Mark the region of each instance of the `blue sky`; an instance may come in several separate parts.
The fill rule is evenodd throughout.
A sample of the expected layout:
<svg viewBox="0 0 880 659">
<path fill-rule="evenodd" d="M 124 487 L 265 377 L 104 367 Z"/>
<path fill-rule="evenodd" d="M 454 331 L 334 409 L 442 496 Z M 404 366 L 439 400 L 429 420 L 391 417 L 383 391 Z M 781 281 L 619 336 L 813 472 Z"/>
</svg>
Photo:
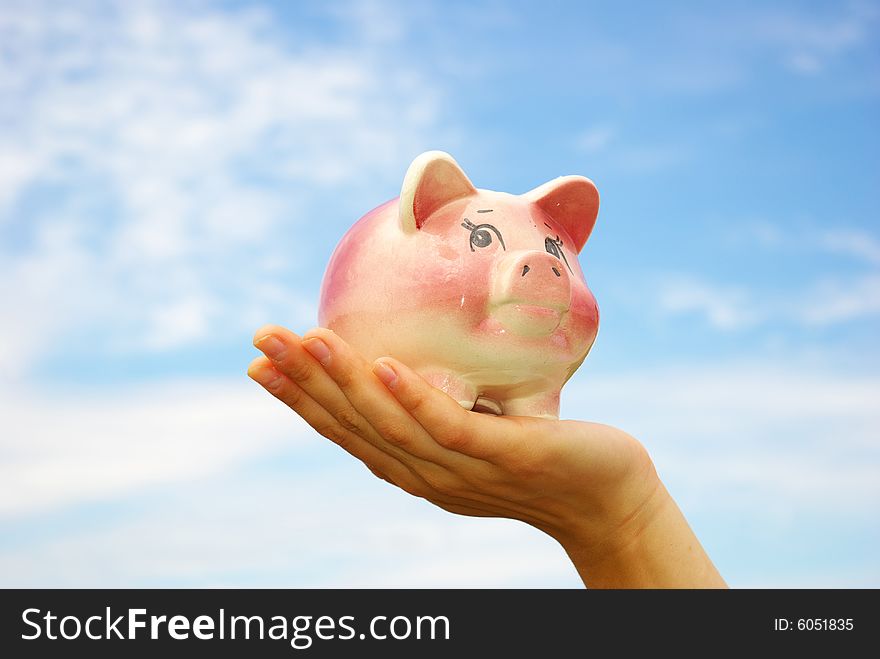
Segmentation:
<svg viewBox="0 0 880 659">
<path fill-rule="evenodd" d="M 273 401 L 244 377 L 253 329 L 268 321 L 304 330 L 316 323 L 316 300 L 323 269 L 337 240 L 358 216 L 397 194 L 406 166 L 421 151 L 440 148 L 453 154 L 478 187 L 521 193 L 561 174 L 580 173 L 594 179 L 603 197 L 599 220 L 580 260 L 601 309 L 601 332 L 588 360 L 563 392 L 563 416 L 614 423 L 639 437 L 722 573 L 733 586 L 880 586 L 880 361 L 876 347 L 880 318 L 880 60 L 878 3 L 648 3 L 623 7 L 612 3 L 176 2 L 50 4 L 0 1 L 0 415 L 0 586 L 325 585 L 577 586 L 577 576 L 553 541 L 515 521 L 456 518 L 387 487 Z"/>
</svg>

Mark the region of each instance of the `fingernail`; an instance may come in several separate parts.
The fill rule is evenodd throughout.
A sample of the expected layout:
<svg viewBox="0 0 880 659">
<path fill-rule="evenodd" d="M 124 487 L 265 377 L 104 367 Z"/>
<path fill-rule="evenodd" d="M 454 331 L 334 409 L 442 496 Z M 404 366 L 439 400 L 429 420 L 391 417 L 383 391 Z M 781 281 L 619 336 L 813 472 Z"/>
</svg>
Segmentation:
<svg viewBox="0 0 880 659">
<path fill-rule="evenodd" d="M 325 366 L 330 362 L 330 351 L 326 343 L 322 340 L 318 338 L 312 338 L 303 342 L 303 347 L 318 361 Z"/>
<path fill-rule="evenodd" d="M 376 361 L 374 364 L 373 370 L 376 375 L 389 389 L 393 389 L 397 385 L 398 376 L 391 366 L 382 361 Z"/>
<path fill-rule="evenodd" d="M 284 357 L 286 350 L 284 343 L 278 338 L 272 335 L 267 335 L 258 340 L 254 345 L 263 352 L 266 356 L 274 361 L 279 361 Z"/>
</svg>

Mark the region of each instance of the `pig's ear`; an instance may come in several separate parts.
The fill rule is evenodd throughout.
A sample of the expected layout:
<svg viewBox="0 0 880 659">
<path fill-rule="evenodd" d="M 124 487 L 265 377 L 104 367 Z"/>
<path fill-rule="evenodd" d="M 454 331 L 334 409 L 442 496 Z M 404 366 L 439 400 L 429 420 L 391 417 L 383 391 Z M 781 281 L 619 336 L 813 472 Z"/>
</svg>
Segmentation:
<svg viewBox="0 0 880 659">
<path fill-rule="evenodd" d="M 429 151 L 418 156 L 412 163 L 406 173 L 402 187 L 399 204 L 399 215 L 402 228 L 406 232 L 411 232 L 421 228 L 425 221 L 438 209 L 450 202 L 474 194 L 476 189 L 455 161 L 449 154 L 439 151 Z"/>
<path fill-rule="evenodd" d="M 567 231 L 574 243 L 574 247 L 579 254 L 593 229 L 597 217 L 599 205 L 599 194 L 593 182 L 583 176 L 564 176 L 555 179 L 529 192 L 524 195 Z"/>
</svg>

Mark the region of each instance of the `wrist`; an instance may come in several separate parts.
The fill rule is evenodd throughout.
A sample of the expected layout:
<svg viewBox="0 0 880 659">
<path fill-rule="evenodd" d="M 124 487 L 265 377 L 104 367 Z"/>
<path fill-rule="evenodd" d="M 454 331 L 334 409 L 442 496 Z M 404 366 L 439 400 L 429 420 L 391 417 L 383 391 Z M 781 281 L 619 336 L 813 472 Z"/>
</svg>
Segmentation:
<svg viewBox="0 0 880 659">
<path fill-rule="evenodd" d="M 575 553 L 590 562 L 611 552 L 616 552 L 637 538 L 649 524 L 669 495 L 661 482 L 649 453 L 637 439 L 615 428 L 593 424 L 579 423 L 577 429 L 588 432 L 600 427 L 602 438 L 612 438 L 607 446 L 598 445 L 600 449 L 613 454 L 613 460 L 604 458 L 605 468 L 585 481 L 563 500 L 557 501 L 561 505 L 556 518 L 558 522 L 552 534 L 569 553 Z"/>
<path fill-rule="evenodd" d="M 574 525 L 575 532 L 557 538 L 572 560 L 585 585 L 591 588 L 724 588 L 726 585 L 690 528 L 677 505 L 656 474 L 648 492 L 642 501 L 614 527 L 598 532 L 587 524 Z"/>
<path fill-rule="evenodd" d="M 552 535 L 562 546 L 573 562 L 585 584 L 589 587 L 601 587 L 609 582 L 612 576 L 630 570 L 629 565 L 640 550 L 645 535 L 672 500 L 669 494 L 656 474 L 652 472 L 652 477 L 644 483 L 644 492 L 639 496 L 628 493 L 619 497 L 623 500 L 598 513 L 591 513 L 586 509 L 573 511 L 572 517 L 566 521 L 564 529 Z"/>
</svg>

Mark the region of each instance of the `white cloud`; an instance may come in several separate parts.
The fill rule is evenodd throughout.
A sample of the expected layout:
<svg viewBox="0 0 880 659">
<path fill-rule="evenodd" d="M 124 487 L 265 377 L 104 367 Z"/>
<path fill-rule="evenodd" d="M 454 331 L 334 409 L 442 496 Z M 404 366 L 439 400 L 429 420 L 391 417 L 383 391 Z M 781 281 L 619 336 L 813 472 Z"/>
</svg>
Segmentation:
<svg viewBox="0 0 880 659">
<path fill-rule="evenodd" d="M 692 276 L 669 276 L 661 279 L 654 288 L 649 287 L 650 303 L 663 317 L 695 316 L 715 329 L 727 332 L 734 332 L 772 325 L 827 326 L 870 318 L 880 314 L 880 274 L 865 274 L 822 278 L 794 291 L 759 290 L 737 285 L 718 284 Z"/>
<path fill-rule="evenodd" d="M 864 44 L 877 15 L 876 10 L 864 4 L 852 3 L 843 6 L 831 16 L 809 15 L 801 13 L 772 12 L 762 15 L 755 25 L 755 33 L 758 38 L 783 50 L 783 61 L 792 72 L 804 75 L 814 75 L 820 73 L 834 59 Z"/>
<path fill-rule="evenodd" d="M 623 140 L 619 127 L 608 123 L 599 123 L 574 136 L 572 143 L 573 148 L 581 152 L 594 156 L 601 155 L 606 156 L 605 165 L 632 175 L 659 171 L 686 163 L 692 156 L 692 148 L 686 144 L 641 143 Z"/>
<path fill-rule="evenodd" d="M 145 330 L 146 335 L 145 346 L 157 350 L 161 350 L 185 344 L 198 339 L 208 334 L 211 320 L 215 307 L 205 298 L 194 297 L 189 299 L 183 298 L 174 301 L 165 306 L 156 308 L 150 323 Z"/>
<path fill-rule="evenodd" d="M 602 151 L 613 141 L 618 131 L 612 125 L 602 124 L 593 127 L 585 131 L 575 138 L 575 145 L 582 150 L 588 153 L 594 153 Z"/>
<path fill-rule="evenodd" d="M 347 0 L 332 5 L 329 9 L 338 20 L 347 22 L 360 32 L 371 43 L 380 44 L 398 41 L 405 35 L 409 13 L 413 11 L 413 7 L 402 8 L 381 0 Z M 422 8 L 416 7 L 416 11 Z"/>
<path fill-rule="evenodd" d="M 805 75 L 814 75 L 822 72 L 824 68 L 824 64 L 817 56 L 803 52 L 798 52 L 788 57 L 786 64 L 794 72 Z"/>
<path fill-rule="evenodd" d="M 721 287 L 693 278 L 678 277 L 669 279 L 662 283 L 655 297 L 655 304 L 661 313 L 670 315 L 687 314 L 695 314 L 704 318 L 713 327 L 725 331 L 746 329 L 753 326 L 761 320 L 755 309 L 755 305 L 747 290 L 740 287 Z"/>
<path fill-rule="evenodd" d="M 827 325 L 849 321 L 880 314 L 880 273 L 845 279 L 838 278 L 817 283 L 808 293 L 796 311 L 803 322 L 810 325 Z"/>
<path fill-rule="evenodd" d="M 4 586 L 59 586 L 116 587 L 176 585 L 218 587 L 436 587 L 581 586 L 580 580 L 560 546 L 544 534 L 513 521 L 456 517 L 410 497 L 380 481 L 332 447 L 324 446 L 323 451 L 338 458 L 306 470 L 297 469 L 291 455 L 301 458 L 304 451 L 280 455 L 291 463 L 291 473 L 231 473 L 153 488 L 132 506 L 136 513 L 120 519 L 76 525 L 48 534 L 52 539 L 0 548 L 0 583 Z"/>
<path fill-rule="evenodd" d="M 241 382 L 162 382 L 157 384 L 47 397 L 44 391 L 6 390 L 0 398 L 0 414 L 5 422 L 0 447 L 5 457 L 0 469 L 0 518 L 20 517 L 92 501 L 113 500 L 135 493 L 147 486 L 194 479 L 234 468 L 239 461 L 273 452 L 287 443 L 313 436 L 300 419 L 270 399 L 242 374 Z"/>
<path fill-rule="evenodd" d="M 795 226 L 789 226 L 764 220 L 751 220 L 745 219 L 729 223 L 734 227 L 725 238 L 733 245 L 742 246 L 758 245 L 768 249 L 810 253 L 829 253 L 849 257 L 856 261 L 872 266 L 880 265 L 880 239 L 869 231 L 839 223 L 830 229 L 816 222 L 802 222 Z"/>
<path fill-rule="evenodd" d="M 302 302 L 289 290 L 289 302 L 271 307 L 260 289 L 318 268 L 307 243 L 324 196 L 347 188 L 353 197 L 374 184 L 399 177 L 399 165 L 417 152 L 424 135 L 435 127 L 440 90 L 400 61 L 391 76 L 384 55 L 365 40 L 330 49 L 310 41 L 295 24 L 279 27 L 270 13 L 253 9 L 222 11 L 200 3 L 159 2 L 125 6 L 99 2 L 60 7 L 50 3 L 23 3 L 6 7 L 0 15 L 0 36 L 8 62 L 0 69 L 4 130 L 0 142 L 0 225 L 25 239 L 3 250 L 0 267 L 4 311 L 0 331 L 2 369 L 20 372 L 72 333 L 86 331 L 129 350 L 159 350 L 213 339 L 219 328 L 238 327 L 242 306 L 261 307 L 263 319 Z M 39 236 L 65 231 L 64 240 L 46 241 Z M 268 267 L 283 262 L 282 272 Z"/>
<path fill-rule="evenodd" d="M 680 144 L 646 144 L 625 147 L 616 152 L 611 162 L 625 172 L 640 174 L 644 173 L 661 171 L 678 166 L 688 161 L 692 156 L 691 146 Z"/>
<path fill-rule="evenodd" d="M 873 235 L 863 230 L 849 229 L 838 229 L 821 233 L 818 239 L 818 247 L 825 250 L 850 256 L 876 266 L 880 266 L 880 241 Z"/>
<path fill-rule="evenodd" d="M 675 41 L 678 47 L 659 48 L 655 43 L 636 60 L 640 69 L 630 71 L 623 78 L 628 84 L 638 76 L 643 87 L 658 87 L 666 91 L 708 93 L 748 85 L 767 75 L 768 62 L 778 62 L 781 68 L 798 76 L 815 77 L 827 72 L 836 74 L 823 77 L 823 85 L 833 85 L 844 93 L 872 91 L 876 89 L 870 76 L 872 56 L 871 47 L 880 14 L 874 4 L 862 2 L 848 2 L 818 7 L 814 4 L 788 8 L 771 7 L 767 3 L 733 4 L 705 13 L 689 10 L 660 14 L 658 21 L 673 17 L 668 23 L 655 26 L 654 33 Z M 865 66 L 848 66 L 856 60 Z"/>
<path fill-rule="evenodd" d="M 661 304 L 661 311 L 672 313 L 690 310 L 701 311 L 716 327 L 736 329 L 735 325 L 713 322 L 719 311 L 733 314 L 742 309 L 749 308 L 756 323 L 787 323 L 805 326 L 826 326 L 873 317 L 880 314 L 880 242 L 870 231 L 841 224 L 827 228 L 816 223 L 802 222 L 800 226 L 791 226 L 761 220 L 736 222 L 736 233 L 727 237 L 731 245 L 750 248 L 755 245 L 802 260 L 800 267 L 808 269 L 811 275 L 798 290 L 784 291 L 731 289 L 688 277 L 669 277 L 665 283 L 665 304 Z M 817 255 L 827 257 L 831 255 L 849 260 L 849 268 L 858 268 L 853 274 L 825 274 L 819 270 Z M 731 290 L 736 291 L 734 296 L 740 309 L 730 306 Z M 695 298 L 688 307 L 688 294 Z"/>
</svg>

